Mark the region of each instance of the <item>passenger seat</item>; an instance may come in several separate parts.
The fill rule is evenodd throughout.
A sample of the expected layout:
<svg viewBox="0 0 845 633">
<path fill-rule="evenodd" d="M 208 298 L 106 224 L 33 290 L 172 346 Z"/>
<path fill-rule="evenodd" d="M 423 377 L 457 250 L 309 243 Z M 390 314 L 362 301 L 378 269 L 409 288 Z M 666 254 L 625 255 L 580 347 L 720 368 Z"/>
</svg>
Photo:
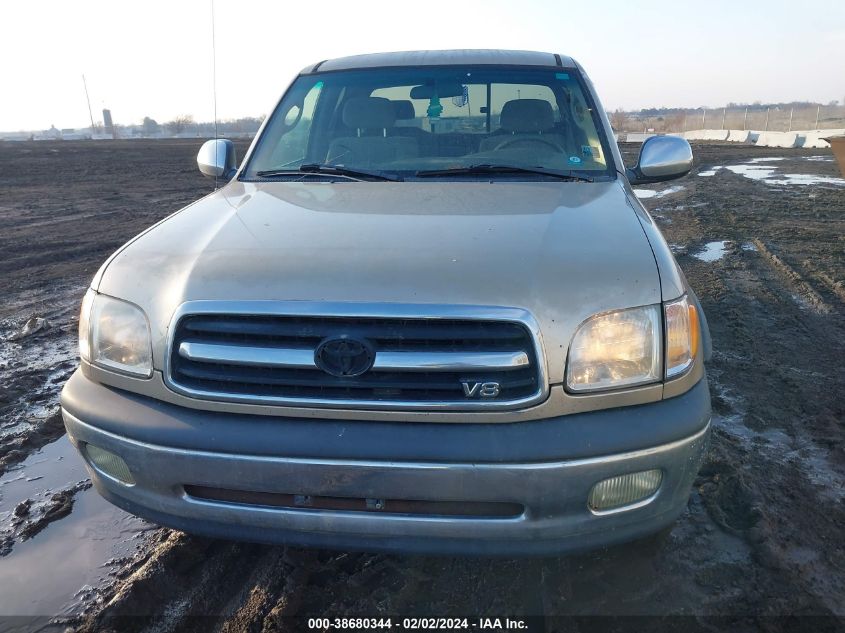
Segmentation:
<svg viewBox="0 0 845 633">
<path fill-rule="evenodd" d="M 377 167 L 384 166 L 394 161 L 419 156 L 419 149 L 416 139 L 403 136 L 387 136 L 393 132 L 396 116 L 396 112 L 390 100 L 377 97 L 354 97 L 347 100 L 343 107 L 342 120 L 345 126 L 356 132 L 356 136 L 336 138 L 330 144 L 326 162 L 333 164 L 360 167 Z"/>
</svg>

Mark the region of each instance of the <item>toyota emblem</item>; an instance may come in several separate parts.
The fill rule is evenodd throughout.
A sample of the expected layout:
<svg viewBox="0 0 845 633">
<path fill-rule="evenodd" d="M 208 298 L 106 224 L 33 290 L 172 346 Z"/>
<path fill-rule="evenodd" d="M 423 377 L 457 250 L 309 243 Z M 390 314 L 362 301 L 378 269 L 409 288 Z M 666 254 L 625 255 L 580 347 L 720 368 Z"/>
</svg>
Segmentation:
<svg viewBox="0 0 845 633">
<path fill-rule="evenodd" d="M 351 338 L 347 336 L 338 336 L 324 339 L 316 348 L 314 358 L 316 366 L 323 371 L 333 376 L 340 377 L 354 377 L 363 374 L 372 368 L 375 358 L 375 350 L 368 340 Z"/>
</svg>

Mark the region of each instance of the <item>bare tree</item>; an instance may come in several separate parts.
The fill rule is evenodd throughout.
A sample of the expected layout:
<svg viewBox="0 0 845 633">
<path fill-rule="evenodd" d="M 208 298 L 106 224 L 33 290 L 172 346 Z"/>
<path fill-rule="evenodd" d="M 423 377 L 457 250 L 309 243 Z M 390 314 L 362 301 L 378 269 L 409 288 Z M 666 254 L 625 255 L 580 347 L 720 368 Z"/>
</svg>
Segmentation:
<svg viewBox="0 0 845 633">
<path fill-rule="evenodd" d="M 665 116 L 663 122 L 663 132 L 682 132 L 684 126 L 685 118 L 684 114 L 679 113 Z"/>
<path fill-rule="evenodd" d="M 176 134 L 180 134 L 186 131 L 188 127 L 194 123 L 194 119 L 192 115 L 180 115 L 166 124 L 171 133 Z"/>
<path fill-rule="evenodd" d="M 610 120 L 613 130 L 617 132 L 624 131 L 628 122 L 628 115 L 621 109 L 617 108 L 610 116 Z"/>
<path fill-rule="evenodd" d="M 160 129 L 159 124 L 153 119 L 149 117 L 144 117 L 142 124 L 142 128 L 145 135 L 153 135 L 158 133 Z"/>
</svg>

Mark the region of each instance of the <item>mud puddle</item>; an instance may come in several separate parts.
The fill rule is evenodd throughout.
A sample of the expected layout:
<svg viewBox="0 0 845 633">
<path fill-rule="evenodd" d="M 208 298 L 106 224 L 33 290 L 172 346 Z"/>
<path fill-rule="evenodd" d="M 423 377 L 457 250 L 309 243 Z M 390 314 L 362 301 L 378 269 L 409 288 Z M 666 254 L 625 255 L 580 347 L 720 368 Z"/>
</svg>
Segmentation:
<svg viewBox="0 0 845 633">
<path fill-rule="evenodd" d="M 102 499 L 90 485 L 86 469 L 67 437 L 63 436 L 34 453 L 0 478 L 0 540 L 5 539 L 10 550 L 0 561 L 0 616 L 74 615 L 83 611 L 95 595 L 93 588 L 107 583 L 109 575 L 142 546 L 144 533 L 153 528 L 149 524 L 118 509 Z M 24 629 L 36 627 L 36 621 L 17 623 Z"/>
<path fill-rule="evenodd" d="M 28 431 L 58 411 L 57 397 L 61 387 L 76 367 L 76 336 L 78 301 L 85 289 L 74 287 L 65 290 L 49 304 L 20 306 L 18 314 L 0 321 L 0 441 Z"/>
<path fill-rule="evenodd" d="M 711 166 L 707 169 L 698 172 L 699 177 L 712 177 L 722 170 L 727 170 L 743 177 L 770 185 L 790 186 L 794 185 L 801 186 L 826 185 L 837 186 L 845 186 L 845 179 L 814 173 L 784 173 L 780 164 L 770 164 L 786 161 L 787 157 L 759 157 L 740 164 Z M 821 156 L 812 156 L 805 159 L 814 162 L 831 162 L 832 158 Z M 641 196 L 639 189 L 636 194 L 641 197 L 656 197 L 654 192 L 643 192 L 650 194 Z"/>
<path fill-rule="evenodd" d="M 730 241 L 713 241 L 705 244 L 700 251 L 692 254 L 692 256 L 701 261 L 708 262 L 712 262 L 717 261 L 723 258 L 727 252 L 729 247 Z"/>
<path fill-rule="evenodd" d="M 634 192 L 639 199 L 661 198 L 678 193 L 684 190 L 685 187 L 680 185 L 674 185 L 661 190 L 642 189 L 640 188 L 634 189 Z"/>
</svg>

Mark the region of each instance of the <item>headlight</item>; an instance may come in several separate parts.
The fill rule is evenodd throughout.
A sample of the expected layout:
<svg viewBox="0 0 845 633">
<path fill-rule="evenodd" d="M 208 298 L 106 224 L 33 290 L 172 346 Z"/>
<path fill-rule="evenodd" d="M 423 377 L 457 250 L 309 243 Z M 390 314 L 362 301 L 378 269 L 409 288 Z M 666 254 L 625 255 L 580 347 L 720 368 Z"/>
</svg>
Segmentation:
<svg viewBox="0 0 845 633">
<path fill-rule="evenodd" d="M 150 329 L 146 316 L 141 309 L 133 304 L 96 293 L 90 289 L 84 298 L 80 319 L 79 339 L 81 356 L 96 365 L 139 376 L 148 377 L 152 375 L 152 358 Z"/>
<path fill-rule="evenodd" d="M 634 386 L 658 381 L 661 377 L 661 321 L 660 306 L 654 305 L 596 315 L 581 324 L 576 332 L 570 347 L 566 377 L 566 383 L 569 390 L 577 392 Z"/>
<path fill-rule="evenodd" d="M 81 358 L 87 361 L 91 361 L 90 348 L 90 315 L 93 302 L 97 292 L 89 288 L 84 296 L 80 311 L 78 332 L 79 338 L 79 351 Z"/>
<path fill-rule="evenodd" d="M 685 372 L 693 363 L 697 353 L 699 338 L 699 329 L 698 318 L 695 306 L 690 303 L 685 295 L 682 299 L 664 304 L 666 329 L 666 379 L 673 378 Z"/>
</svg>

